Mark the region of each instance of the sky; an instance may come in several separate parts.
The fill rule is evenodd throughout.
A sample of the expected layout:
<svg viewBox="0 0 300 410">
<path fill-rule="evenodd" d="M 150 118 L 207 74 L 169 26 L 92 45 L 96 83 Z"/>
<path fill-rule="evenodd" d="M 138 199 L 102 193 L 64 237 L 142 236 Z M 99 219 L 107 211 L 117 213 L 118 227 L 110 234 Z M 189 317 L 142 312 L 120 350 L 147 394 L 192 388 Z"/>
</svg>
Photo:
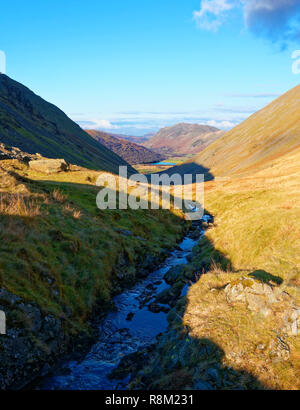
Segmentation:
<svg viewBox="0 0 300 410">
<path fill-rule="evenodd" d="M 6 54 L 6 72 L 8 76 L 24 84 L 37 94 L 56 105 L 84 128 L 103 129 L 116 134 L 140 135 L 155 132 L 160 128 L 182 122 L 207 124 L 228 130 L 291 88 L 299 84 L 300 74 L 292 71 L 292 65 L 298 62 L 291 55 L 300 49 L 300 0 L 87 0 L 12 0 L 8 2 L 1 0 L 0 26 L 0 50 Z"/>
</svg>

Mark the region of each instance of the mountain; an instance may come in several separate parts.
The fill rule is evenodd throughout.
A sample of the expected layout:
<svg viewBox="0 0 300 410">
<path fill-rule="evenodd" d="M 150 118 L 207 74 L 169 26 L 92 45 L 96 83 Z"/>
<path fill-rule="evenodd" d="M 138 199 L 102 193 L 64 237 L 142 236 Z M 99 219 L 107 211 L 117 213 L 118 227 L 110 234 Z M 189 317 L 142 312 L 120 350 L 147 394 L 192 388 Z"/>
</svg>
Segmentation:
<svg viewBox="0 0 300 410">
<path fill-rule="evenodd" d="M 176 167 L 176 172 L 194 172 L 201 166 L 208 170 L 211 174 L 221 176 L 243 174 L 250 174 L 270 166 L 273 161 L 277 160 L 294 151 L 300 147 L 300 85 L 298 85 L 247 119 L 208 147 L 202 152 L 180 167 Z"/>
<path fill-rule="evenodd" d="M 99 142 L 118 155 L 130 164 L 138 164 L 158 162 L 164 159 L 165 157 L 146 148 L 142 146 L 129 141 L 124 139 L 119 138 L 107 133 L 99 131 L 93 130 L 86 130 L 86 132 Z"/>
<path fill-rule="evenodd" d="M 112 134 L 110 133 L 108 134 L 116 138 L 120 138 L 120 139 L 129 141 L 134 143 L 143 145 L 150 137 L 151 136 L 155 135 L 153 134 L 149 134 L 142 136 L 134 136 L 119 134 Z M 106 130 L 105 133 L 108 133 Z"/>
<path fill-rule="evenodd" d="M 211 126 L 195 124 L 180 123 L 171 127 L 164 128 L 143 144 L 146 147 L 158 152 L 170 155 L 180 155 L 195 154 L 200 152 L 217 139 L 223 134 L 223 131 Z"/>
<path fill-rule="evenodd" d="M 36 95 L 26 87 L 3 74 L 0 74 L 0 142 L 10 146 L 17 147 L 23 151 L 32 154 L 39 153 L 48 158 L 63 158 L 70 163 L 82 166 L 87 168 L 103 170 L 118 173 L 118 165 L 128 165 L 125 161 L 96 141 L 84 131 L 56 106 L 47 102 L 40 97 Z M 132 168 L 128 172 L 135 172 Z"/>
</svg>

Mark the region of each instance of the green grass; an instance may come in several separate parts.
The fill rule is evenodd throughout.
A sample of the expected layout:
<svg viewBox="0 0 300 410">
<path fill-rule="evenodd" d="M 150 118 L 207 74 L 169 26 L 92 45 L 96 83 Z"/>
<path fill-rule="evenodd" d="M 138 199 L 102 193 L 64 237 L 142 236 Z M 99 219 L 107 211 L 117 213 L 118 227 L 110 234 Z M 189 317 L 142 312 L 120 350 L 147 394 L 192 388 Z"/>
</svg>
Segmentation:
<svg viewBox="0 0 300 410">
<path fill-rule="evenodd" d="M 96 304 L 101 307 L 106 304 L 114 293 L 113 287 L 118 283 L 117 276 L 119 270 L 126 274 L 127 285 L 134 283 L 136 271 L 148 255 L 159 258 L 163 249 L 167 249 L 175 245 L 183 233 L 184 225 L 181 215 L 162 210 L 114 211 L 99 211 L 96 206 L 96 195 L 99 189 L 90 183 L 76 183 L 67 181 L 93 179 L 96 173 L 88 171 L 52 175 L 46 180 L 42 180 L 45 176 L 32 173 L 23 165 L 14 161 L 7 161 L 7 167 L 39 181 L 29 180 L 23 193 L 16 196 L 14 185 L 12 191 L 0 192 L 1 198 L 10 205 L 2 208 L 0 212 L 0 286 L 25 299 L 36 303 L 45 312 L 50 312 L 59 317 L 64 316 L 67 308 L 71 310 L 72 314 L 69 327 L 75 331 L 85 328 L 86 321 Z M 134 235 L 126 237 L 120 234 L 119 229 L 130 230 Z"/>
</svg>

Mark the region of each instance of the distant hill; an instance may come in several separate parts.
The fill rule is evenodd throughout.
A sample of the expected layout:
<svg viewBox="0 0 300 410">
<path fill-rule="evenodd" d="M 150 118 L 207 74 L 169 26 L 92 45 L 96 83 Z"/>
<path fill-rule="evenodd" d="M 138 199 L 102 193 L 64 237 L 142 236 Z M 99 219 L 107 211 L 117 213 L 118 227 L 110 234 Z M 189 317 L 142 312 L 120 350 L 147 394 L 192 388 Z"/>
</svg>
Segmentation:
<svg viewBox="0 0 300 410">
<path fill-rule="evenodd" d="M 153 134 L 149 134 L 142 136 L 134 136 L 119 134 L 113 134 L 110 133 L 108 134 L 114 137 L 129 141 L 134 143 L 143 145 L 150 137 L 151 136 L 155 135 Z M 106 133 L 108 133 L 107 131 Z"/>
<path fill-rule="evenodd" d="M 169 155 L 182 155 L 195 154 L 200 152 L 217 139 L 222 136 L 224 132 L 214 127 L 203 125 L 195 124 L 179 123 L 179 124 L 161 129 L 160 131 L 142 145 L 148 148 L 161 153 Z"/>
<path fill-rule="evenodd" d="M 118 138 L 113 135 L 104 132 L 93 130 L 86 130 L 86 132 L 99 142 L 118 155 L 130 164 L 140 164 L 158 162 L 164 159 L 165 157 L 146 148 L 142 146 L 124 139 Z"/>
<path fill-rule="evenodd" d="M 17 147 L 23 151 L 32 154 L 39 153 L 44 156 L 50 158 L 63 158 L 70 163 L 92 169 L 98 169 L 118 173 L 119 165 L 128 165 L 125 161 L 96 141 L 84 131 L 57 107 L 47 102 L 40 97 L 36 95 L 26 87 L 3 74 L 0 74 L 0 142 L 13 147 Z M 132 168 L 128 172 L 135 172 Z"/>
<path fill-rule="evenodd" d="M 184 172 L 193 173 L 202 167 L 207 170 L 210 174 L 219 176 L 245 174 L 250 174 L 268 167 L 274 161 L 283 158 L 287 154 L 291 153 L 300 147 L 300 85 L 298 85 L 253 115 L 212 144 L 199 154 L 184 164 L 179 167 L 172 168 L 172 172 Z"/>
</svg>

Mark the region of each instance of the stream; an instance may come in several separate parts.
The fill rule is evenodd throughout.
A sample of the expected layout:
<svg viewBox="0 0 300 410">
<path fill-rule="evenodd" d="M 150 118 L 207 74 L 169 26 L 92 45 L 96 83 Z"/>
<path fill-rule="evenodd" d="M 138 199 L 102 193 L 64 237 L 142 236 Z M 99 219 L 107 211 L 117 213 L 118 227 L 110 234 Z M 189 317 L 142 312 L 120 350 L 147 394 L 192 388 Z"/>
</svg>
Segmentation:
<svg viewBox="0 0 300 410">
<path fill-rule="evenodd" d="M 195 240 L 187 235 L 180 244 L 177 250 L 173 251 L 160 268 L 149 274 L 147 278 L 114 298 L 114 303 L 117 309 L 106 316 L 99 325 L 99 337 L 86 356 L 79 361 L 69 361 L 65 363 L 52 375 L 43 379 L 36 388 L 44 390 L 121 390 L 126 389 L 130 377 L 121 381 L 111 380 L 107 377 L 118 365 L 123 356 L 130 354 L 155 342 L 156 336 L 166 331 L 168 326 L 167 313 L 162 312 L 154 313 L 149 310 L 148 306 L 160 292 L 171 287 L 163 280 L 164 276 L 169 269 L 177 265 L 188 264 L 187 258 L 192 252 L 193 247 L 198 243 L 199 239 Z M 181 297 L 187 293 L 189 285 L 186 285 L 182 291 Z M 205 215 L 202 220 L 209 222 L 211 216 Z M 205 231 L 200 231 L 202 236 Z"/>
</svg>

